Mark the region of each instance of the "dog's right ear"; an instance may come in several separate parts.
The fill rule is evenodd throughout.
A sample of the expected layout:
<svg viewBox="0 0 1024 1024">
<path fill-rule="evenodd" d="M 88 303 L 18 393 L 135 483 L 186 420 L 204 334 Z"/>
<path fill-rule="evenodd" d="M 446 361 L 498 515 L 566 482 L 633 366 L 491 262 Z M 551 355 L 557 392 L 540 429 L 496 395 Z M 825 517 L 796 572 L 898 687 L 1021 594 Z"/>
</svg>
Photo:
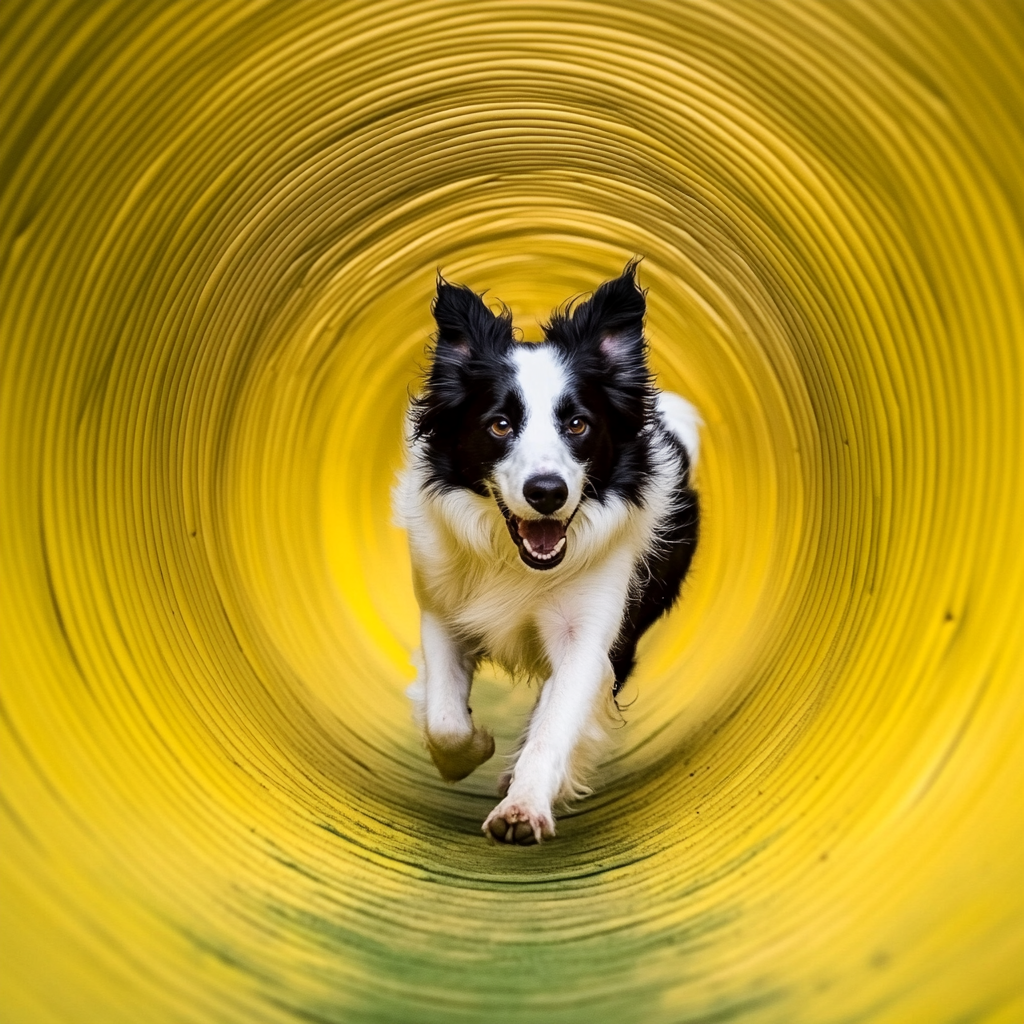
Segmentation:
<svg viewBox="0 0 1024 1024">
<path fill-rule="evenodd" d="M 450 284 L 439 276 L 432 312 L 437 324 L 431 363 L 423 392 L 413 403 L 414 430 L 418 437 L 432 436 L 457 421 L 456 412 L 474 392 L 474 380 L 486 372 L 488 354 L 500 356 L 513 344 L 512 315 L 506 306 L 496 316 L 484 303 L 481 297 L 466 286 Z"/>
<path fill-rule="evenodd" d="M 439 275 L 437 285 L 437 294 L 431 308 L 437 327 L 435 357 L 450 358 L 461 360 L 506 348 L 513 341 L 511 312 L 505 306 L 497 316 L 484 303 L 482 297 L 466 286 L 450 284 Z"/>
</svg>

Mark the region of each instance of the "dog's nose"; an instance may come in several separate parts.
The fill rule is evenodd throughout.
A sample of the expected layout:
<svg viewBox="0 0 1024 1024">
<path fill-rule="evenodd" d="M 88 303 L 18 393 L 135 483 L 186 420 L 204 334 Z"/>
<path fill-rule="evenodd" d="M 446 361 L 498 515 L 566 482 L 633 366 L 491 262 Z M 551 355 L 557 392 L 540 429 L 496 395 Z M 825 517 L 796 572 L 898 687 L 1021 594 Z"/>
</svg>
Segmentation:
<svg viewBox="0 0 1024 1024">
<path fill-rule="evenodd" d="M 554 474 L 541 474 L 529 478 L 525 483 L 523 489 L 524 496 L 531 506 L 539 512 L 545 515 L 549 515 L 555 512 L 563 506 L 568 496 L 568 489 L 566 483 L 558 476 Z"/>
</svg>

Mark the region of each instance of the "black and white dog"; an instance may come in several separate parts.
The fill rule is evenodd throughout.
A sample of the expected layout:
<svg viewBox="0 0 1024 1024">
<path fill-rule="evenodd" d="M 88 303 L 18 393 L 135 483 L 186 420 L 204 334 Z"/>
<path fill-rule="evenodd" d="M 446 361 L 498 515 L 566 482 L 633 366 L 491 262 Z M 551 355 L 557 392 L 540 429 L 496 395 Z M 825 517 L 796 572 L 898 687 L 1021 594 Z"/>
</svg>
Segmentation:
<svg viewBox="0 0 1024 1024">
<path fill-rule="evenodd" d="M 503 798 L 482 825 L 486 834 L 500 841 L 527 844 L 554 834 L 553 803 L 587 793 L 579 774 L 603 732 L 598 722 L 633 670 L 638 638 L 675 602 L 698 540 L 698 503 L 689 481 L 698 456 L 700 419 L 692 406 L 677 395 L 656 391 L 646 360 L 644 292 L 637 286 L 635 261 L 588 299 L 554 313 L 541 344 L 516 342 L 509 310 L 494 315 L 474 291 L 439 280 L 433 310 L 438 332 L 424 392 L 412 402 L 408 422 L 406 464 L 395 490 L 396 519 L 408 531 L 415 590 L 422 612 L 418 679 L 409 689 L 432 759 L 444 780 L 464 779 L 495 752 L 492 735 L 474 723 L 468 704 L 474 669 L 483 658 L 544 682 L 513 768 L 502 779 Z"/>
</svg>

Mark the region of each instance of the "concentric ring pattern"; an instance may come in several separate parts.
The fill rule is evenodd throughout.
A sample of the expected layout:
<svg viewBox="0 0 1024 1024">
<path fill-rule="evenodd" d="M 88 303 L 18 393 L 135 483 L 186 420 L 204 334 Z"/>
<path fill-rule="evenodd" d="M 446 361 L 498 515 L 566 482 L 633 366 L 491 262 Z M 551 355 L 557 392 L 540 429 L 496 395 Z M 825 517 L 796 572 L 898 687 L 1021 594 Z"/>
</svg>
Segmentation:
<svg viewBox="0 0 1024 1024">
<path fill-rule="evenodd" d="M 0 395 L 3 817 L 3 1020 L 14 1022 L 721 1022 L 1009 1022 L 1024 1019 L 1022 996 L 1022 447 L 1021 5 L 995 2 L 437 2 L 29 2 L 4 5 L 0 66 Z M 402 696 L 418 631 L 403 538 L 388 513 L 403 406 L 423 360 L 436 269 L 510 304 L 528 339 L 554 305 L 614 274 L 642 253 L 653 357 L 662 385 L 692 397 L 705 417 L 704 540 L 681 606 L 651 634 L 594 796 L 561 821 L 559 838 L 534 851 L 490 848 L 480 835 L 501 759 L 452 789 L 434 778 Z M 533 694 L 485 673 L 473 705 L 507 749 Z"/>
</svg>

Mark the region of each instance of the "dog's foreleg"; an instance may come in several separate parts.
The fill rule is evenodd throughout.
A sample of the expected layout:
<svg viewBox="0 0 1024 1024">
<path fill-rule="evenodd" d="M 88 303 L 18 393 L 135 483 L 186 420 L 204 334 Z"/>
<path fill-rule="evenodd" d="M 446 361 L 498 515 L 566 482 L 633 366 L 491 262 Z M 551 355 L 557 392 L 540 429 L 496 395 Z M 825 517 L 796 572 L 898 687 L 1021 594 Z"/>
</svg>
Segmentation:
<svg viewBox="0 0 1024 1024">
<path fill-rule="evenodd" d="M 446 781 L 453 782 L 464 778 L 494 754 L 494 742 L 491 733 L 474 725 L 468 704 L 476 658 L 462 646 L 436 615 L 425 611 L 421 617 L 421 640 L 422 666 L 418 697 L 428 751 L 440 774 Z"/>
<path fill-rule="evenodd" d="M 537 622 L 553 672 L 542 688 L 505 796 L 484 823 L 484 831 L 500 841 L 521 843 L 540 840 L 556 832 L 552 807 L 557 798 L 575 795 L 581 787 L 574 770 L 581 749 L 602 736 L 597 717 L 603 700 L 610 700 L 614 675 L 608 652 L 621 622 L 631 564 L 614 564 L 580 582 L 539 615 Z"/>
</svg>

